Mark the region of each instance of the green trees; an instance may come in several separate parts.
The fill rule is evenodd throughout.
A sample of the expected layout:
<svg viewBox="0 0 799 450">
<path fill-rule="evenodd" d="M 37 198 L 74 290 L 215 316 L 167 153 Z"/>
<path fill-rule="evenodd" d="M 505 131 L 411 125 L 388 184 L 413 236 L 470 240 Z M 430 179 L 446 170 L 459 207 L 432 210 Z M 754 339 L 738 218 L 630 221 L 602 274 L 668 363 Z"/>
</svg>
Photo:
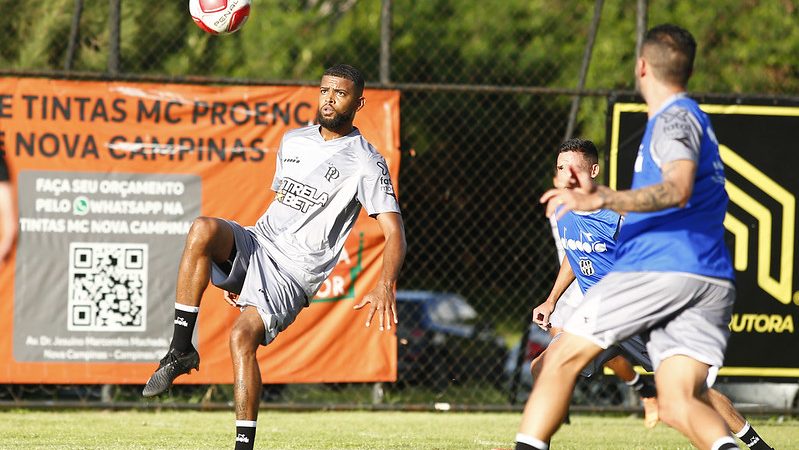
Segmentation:
<svg viewBox="0 0 799 450">
<path fill-rule="evenodd" d="M 122 0 L 122 71 L 135 74 L 200 75 L 268 80 L 314 80 L 329 62 L 348 59 L 363 67 L 372 81 L 377 78 L 381 0 L 261 0 L 254 2 L 251 20 L 240 33 L 219 38 L 203 34 L 190 22 L 185 1 Z M 542 0 L 479 1 L 475 0 L 395 0 L 392 47 L 392 81 L 401 82 L 465 83 L 565 87 L 574 87 L 593 6 L 584 0 L 562 0 L 556 4 Z M 783 0 L 759 1 L 714 0 L 699 7 L 694 1 L 650 2 L 649 23 L 674 22 L 691 29 L 701 46 L 692 90 L 704 92 L 791 93 L 799 89 L 799 29 L 796 25 L 798 2 Z M 1 1 L 0 26 L 0 62 L 5 69 L 32 70 L 61 70 L 63 64 L 75 0 L 44 0 L 33 2 Z M 635 5 L 628 2 L 605 2 L 587 88 L 632 88 L 630 75 L 634 58 L 635 30 Z M 108 42 L 107 0 L 85 0 L 75 70 L 104 72 L 106 66 Z"/>
</svg>

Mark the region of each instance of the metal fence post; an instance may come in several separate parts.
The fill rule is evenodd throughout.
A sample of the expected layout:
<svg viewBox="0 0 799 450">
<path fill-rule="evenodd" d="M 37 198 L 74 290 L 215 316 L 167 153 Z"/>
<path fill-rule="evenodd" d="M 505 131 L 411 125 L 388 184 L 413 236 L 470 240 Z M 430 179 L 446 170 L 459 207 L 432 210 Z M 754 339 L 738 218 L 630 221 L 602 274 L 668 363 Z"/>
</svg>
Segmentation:
<svg viewBox="0 0 799 450">
<path fill-rule="evenodd" d="M 392 0 L 382 0 L 381 12 L 380 49 L 380 58 L 379 75 L 381 84 L 388 84 L 391 79 L 390 73 L 391 45 L 392 21 Z"/>
<path fill-rule="evenodd" d="M 80 21 L 83 8 L 83 0 L 75 0 L 74 7 L 67 50 L 64 65 L 64 70 L 69 71 L 72 69 L 77 46 L 78 44 Z"/>
<path fill-rule="evenodd" d="M 648 0 L 637 0 L 636 32 L 637 30 L 636 57 L 640 56 L 640 52 L 644 34 L 645 34 L 647 27 L 648 4 Z"/>
<path fill-rule="evenodd" d="M 110 25 L 109 41 L 108 72 L 112 75 L 116 75 L 119 73 L 120 63 L 120 20 L 121 0 L 110 0 L 109 17 L 109 27 Z"/>
<path fill-rule="evenodd" d="M 584 88 L 588 70 L 597 33 L 604 0 L 596 0 L 591 26 L 583 58 L 577 89 L 580 91 Z M 580 105 L 581 97 L 580 92 L 573 98 L 569 115 L 566 134 L 565 133 L 564 140 L 570 139 L 573 134 L 575 126 L 577 113 Z"/>
</svg>

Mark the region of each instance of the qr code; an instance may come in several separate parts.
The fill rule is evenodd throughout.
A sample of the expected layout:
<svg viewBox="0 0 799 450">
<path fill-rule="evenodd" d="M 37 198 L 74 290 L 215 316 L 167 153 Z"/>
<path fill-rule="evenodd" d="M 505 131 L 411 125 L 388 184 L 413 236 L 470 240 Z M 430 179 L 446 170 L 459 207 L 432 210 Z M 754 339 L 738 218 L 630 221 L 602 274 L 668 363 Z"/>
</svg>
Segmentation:
<svg viewBox="0 0 799 450">
<path fill-rule="evenodd" d="M 148 244 L 112 243 L 71 243 L 70 248 L 69 275 L 68 329 L 78 331 L 142 331 L 146 329 L 147 301 L 147 276 Z"/>
</svg>

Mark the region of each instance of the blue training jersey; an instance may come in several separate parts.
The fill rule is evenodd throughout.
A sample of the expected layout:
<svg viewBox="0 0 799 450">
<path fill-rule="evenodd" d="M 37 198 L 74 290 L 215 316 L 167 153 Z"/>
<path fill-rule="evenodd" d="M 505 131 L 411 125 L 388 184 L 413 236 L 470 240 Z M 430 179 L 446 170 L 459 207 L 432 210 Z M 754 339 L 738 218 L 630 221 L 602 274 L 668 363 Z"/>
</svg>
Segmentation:
<svg viewBox="0 0 799 450">
<path fill-rule="evenodd" d="M 619 214 L 610 210 L 599 210 L 592 212 L 577 212 L 571 211 L 564 215 L 557 223 L 560 240 L 581 290 L 584 293 L 601 279 L 610 271 L 614 264 L 616 248 L 616 240 L 620 225 L 621 219 Z"/>
<path fill-rule="evenodd" d="M 696 173 L 692 194 L 685 208 L 672 207 L 661 211 L 628 213 L 619 235 L 614 271 L 635 271 L 680 272 L 725 279 L 735 280 L 731 261 L 725 242 L 723 222 L 727 208 L 728 196 L 725 190 L 724 167 L 719 155 L 718 144 L 708 117 L 693 99 L 678 94 L 649 119 L 636 161 L 632 189 L 637 189 L 662 182 L 661 164 L 682 159 L 693 159 L 696 163 Z"/>
</svg>

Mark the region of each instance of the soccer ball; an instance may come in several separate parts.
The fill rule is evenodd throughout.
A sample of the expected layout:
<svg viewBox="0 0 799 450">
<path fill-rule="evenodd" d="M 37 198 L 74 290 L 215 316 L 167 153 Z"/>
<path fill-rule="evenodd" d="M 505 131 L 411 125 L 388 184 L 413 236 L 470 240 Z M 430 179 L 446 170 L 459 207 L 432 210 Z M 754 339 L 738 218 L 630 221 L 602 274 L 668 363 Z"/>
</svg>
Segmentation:
<svg viewBox="0 0 799 450">
<path fill-rule="evenodd" d="M 194 22 L 204 31 L 211 34 L 227 34 L 232 33 L 240 29 L 246 21 L 250 13 L 251 0 L 189 0 L 189 11 Z"/>
</svg>

